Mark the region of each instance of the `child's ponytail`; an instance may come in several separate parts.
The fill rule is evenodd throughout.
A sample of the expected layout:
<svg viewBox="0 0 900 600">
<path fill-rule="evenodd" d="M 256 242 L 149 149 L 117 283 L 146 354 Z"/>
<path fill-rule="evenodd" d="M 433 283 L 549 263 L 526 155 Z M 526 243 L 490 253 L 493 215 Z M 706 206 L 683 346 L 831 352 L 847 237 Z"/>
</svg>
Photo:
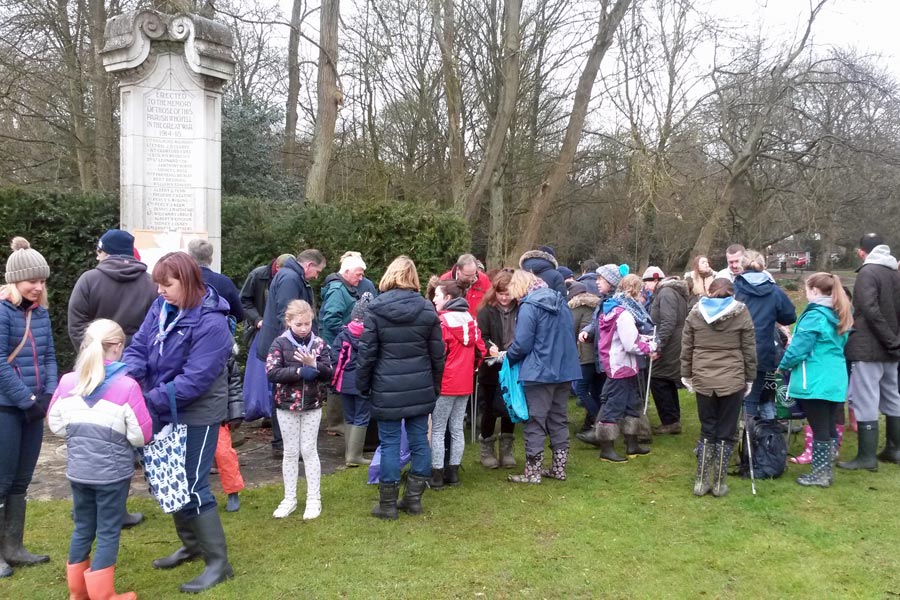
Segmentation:
<svg viewBox="0 0 900 600">
<path fill-rule="evenodd" d="M 850 301 L 842 285 L 839 277 L 835 274 L 823 272 L 819 272 L 809 276 L 806 280 L 806 286 L 810 289 L 817 289 L 824 294 L 832 296 L 832 308 L 837 315 L 839 320 L 838 327 L 839 334 L 843 334 L 850 330 L 853 324 L 853 321 Z"/>
<path fill-rule="evenodd" d="M 837 275 L 832 274 L 834 284 L 832 289 L 833 307 L 839 318 L 839 333 L 844 334 L 852 328 L 853 324 L 853 320 L 850 300 L 845 291 L 840 279 Z"/>
<path fill-rule="evenodd" d="M 77 375 L 78 381 L 72 391 L 72 395 L 87 396 L 94 392 L 105 380 L 105 369 L 104 360 L 107 349 L 114 345 L 125 341 L 125 334 L 121 327 L 113 321 L 106 319 L 99 319 L 92 322 L 86 330 L 74 370 Z"/>
</svg>

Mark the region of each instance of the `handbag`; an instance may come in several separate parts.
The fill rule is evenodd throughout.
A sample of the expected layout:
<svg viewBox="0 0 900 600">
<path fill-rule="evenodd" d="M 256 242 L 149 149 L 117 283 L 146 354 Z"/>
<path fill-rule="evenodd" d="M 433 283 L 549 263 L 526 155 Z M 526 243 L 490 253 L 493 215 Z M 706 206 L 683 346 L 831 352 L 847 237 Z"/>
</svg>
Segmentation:
<svg viewBox="0 0 900 600">
<path fill-rule="evenodd" d="M 151 442 L 142 449 L 145 478 L 148 484 L 150 492 L 158 502 L 164 513 L 169 514 L 179 511 L 190 502 L 190 495 L 185 467 L 186 451 L 187 425 L 178 423 L 173 383 L 168 383 L 167 388 L 172 421 L 167 432 L 161 436 L 157 434 Z"/>
</svg>

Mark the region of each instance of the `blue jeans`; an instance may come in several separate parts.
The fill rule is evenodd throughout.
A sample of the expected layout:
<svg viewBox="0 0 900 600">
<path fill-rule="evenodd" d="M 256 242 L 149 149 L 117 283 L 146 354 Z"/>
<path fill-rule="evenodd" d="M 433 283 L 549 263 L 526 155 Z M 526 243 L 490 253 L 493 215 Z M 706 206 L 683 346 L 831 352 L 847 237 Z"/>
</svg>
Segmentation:
<svg viewBox="0 0 900 600">
<path fill-rule="evenodd" d="M 581 379 L 575 382 L 575 391 L 580 403 L 592 418 L 596 418 L 601 405 L 601 394 L 605 378 L 605 374 L 597 372 L 594 363 L 581 364 Z"/>
<path fill-rule="evenodd" d="M 625 417 L 640 417 L 642 408 L 641 401 L 638 391 L 638 376 L 617 379 L 611 378 L 606 379 L 603 391 L 607 398 L 599 416 L 600 421 L 606 423 L 617 423 Z"/>
<path fill-rule="evenodd" d="M 91 485 L 72 482 L 74 528 L 70 543 L 68 563 L 75 564 L 88 560 L 95 536 L 97 541 L 91 570 L 97 571 L 116 564 L 123 516 L 130 485 L 130 479 L 120 482 L 104 485 Z"/>
<path fill-rule="evenodd" d="M 364 427 L 368 426 L 371 410 L 371 404 L 369 400 L 362 396 L 358 395 L 340 393 L 345 423 L 352 426 Z"/>
<path fill-rule="evenodd" d="M 378 430 L 381 448 L 380 483 L 387 483 L 400 482 L 400 454 L 401 420 L 382 421 L 378 420 Z M 405 427 L 411 454 L 411 461 L 410 472 L 421 477 L 430 477 L 430 449 L 427 436 L 428 424 L 428 414 L 404 419 Z"/>
<path fill-rule="evenodd" d="M 12 407 L 2 407 L 0 411 L 0 499 L 10 495 L 25 494 L 31 481 L 41 448 L 43 432 L 43 419 L 27 424 L 22 410 Z"/>
<path fill-rule="evenodd" d="M 744 398 L 744 410 L 746 415 L 756 417 L 765 420 L 774 420 L 776 415 L 775 396 L 775 385 L 774 374 L 767 379 L 768 372 L 763 371 L 757 371 L 757 375 L 754 381 L 750 394 Z"/>
</svg>

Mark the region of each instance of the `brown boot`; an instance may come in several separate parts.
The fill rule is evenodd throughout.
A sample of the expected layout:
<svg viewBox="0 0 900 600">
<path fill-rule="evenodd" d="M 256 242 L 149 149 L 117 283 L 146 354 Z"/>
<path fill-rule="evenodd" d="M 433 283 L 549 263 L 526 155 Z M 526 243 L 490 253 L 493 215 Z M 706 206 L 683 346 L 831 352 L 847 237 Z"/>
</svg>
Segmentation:
<svg viewBox="0 0 900 600">
<path fill-rule="evenodd" d="M 480 461 L 482 466 L 489 469 L 495 469 L 499 467 L 499 462 L 495 454 L 495 443 L 497 439 L 496 435 L 493 435 L 487 438 L 479 436 L 480 448 Z"/>
<path fill-rule="evenodd" d="M 504 433 L 500 435 L 499 445 L 500 461 L 500 466 L 503 468 L 512 468 L 516 467 L 517 463 L 513 453 L 513 446 L 515 437 L 513 433 Z"/>
</svg>

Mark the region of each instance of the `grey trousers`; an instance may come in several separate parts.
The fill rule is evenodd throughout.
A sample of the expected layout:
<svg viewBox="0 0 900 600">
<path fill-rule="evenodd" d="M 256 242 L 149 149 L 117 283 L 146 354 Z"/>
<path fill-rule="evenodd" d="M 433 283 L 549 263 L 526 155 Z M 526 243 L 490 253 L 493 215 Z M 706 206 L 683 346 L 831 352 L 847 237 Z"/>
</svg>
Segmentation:
<svg viewBox="0 0 900 600">
<path fill-rule="evenodd" d="M 567 425 L 567 403 L 571 387 L 569 382 L 553 384 L 534 384 L 525 386 L 525 394 L 529 417 L 524 426 L 525 457 L 534 456 L 544 451 L 545 438 L 549 436 L 551 449 L 569 449 L 569 433 Z"/>
<path fill-rule="evenodd" d="M 460 465 L 463 456 L 465 444 L 464 439 L 464 420 L 468 396 L 441 396 L 437 399 L 432 415 L 431 465 L 433 469 L 443 469 L 445 454 L 445 434 L 448 428 L 448 422 L 451 439 L 449 465 Z"/>
<path fill-rule="evenodd" d="M 850 403 L 854 410 L 857 421 L 876 421 L 879 417 L 879 412 L 889 416 L 900 416 L 900 389 L 898 389 L 898 362 L 875 362 L 853 361 L 849 384 Z"/>
</svg>

